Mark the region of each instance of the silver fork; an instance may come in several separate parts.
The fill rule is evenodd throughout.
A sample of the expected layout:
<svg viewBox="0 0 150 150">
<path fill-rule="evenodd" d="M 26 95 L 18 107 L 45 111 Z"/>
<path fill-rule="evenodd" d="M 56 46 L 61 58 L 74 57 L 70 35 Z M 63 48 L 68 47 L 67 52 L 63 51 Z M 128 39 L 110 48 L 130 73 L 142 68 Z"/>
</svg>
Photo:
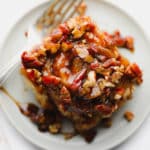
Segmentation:
<svg viewBox="0 0 150 150">
<path fill-rule="evenodd" d="M 48 30 L 49 31 L 50 31 L 57 26 L 62 22 L 72 17 L 77 14 L 78 14 L 78 11 L 77 11 L 80 5 L 82 4 L 83 0 L 54 0 L 50 7 L 44 12 L 42 16 L 38 19 L 36 24 L 39 29 L 43 28 Z"/>
<path fill-rule="evenodd" d="M 40 27 L 43 32 L 45 30 L 46 32 L 44 33 L 50 32 L 53 28 L 57 27 L 60 23 L 72 17 L 76 14 L 77 10 L 77 9 L 81 4 L 84 1 L 82 0 L 53 0 L 50 6 L 38 20 L 37 19 L 36 25 L 39 29 Z M 23 51 L 18 51 L 20 52 L 16 54 L 1 70 L 0 68 L 0 88 L 4 83 L 7 79 L 8 79 L 10 75 L 19 64 L 20 60 L 20 56 L 22 52 Z M 26 49 L 31 49 L 34 44 L 38 44 L 39 43 L 41 38 L 42 38 L 41 35 L 37 34 L 36 29 L 36 28 L 31 27 L 30 29 L 29 27 L 29 32 L 28 43 Z M 23 50 L 25 49 L 24 47 Z"/>
<path fill-rule="evenodd" d="M 41 42 L 41 38 L 37 32 L 36 32 L 34 27 L 32 26 L 30 26 L 28 30 L 28 32 L 31 34 L 29 34 L 27 39 L 27 43 L 26 47 L 22 48 L 22 51 L 18 51 L 12 59 L 1 69 L 0 70 L 0 87 L 2 86 L 4 82 L 8 79 L 9 75 L 14 71 L 15 68 L 16 70 L 16 66 L 17 68 L 20 63 L 21 56 L 21 52 L 22 54 L 23 50 L 30 49 L 36 44 L 40 43 Z"/>
</svg>

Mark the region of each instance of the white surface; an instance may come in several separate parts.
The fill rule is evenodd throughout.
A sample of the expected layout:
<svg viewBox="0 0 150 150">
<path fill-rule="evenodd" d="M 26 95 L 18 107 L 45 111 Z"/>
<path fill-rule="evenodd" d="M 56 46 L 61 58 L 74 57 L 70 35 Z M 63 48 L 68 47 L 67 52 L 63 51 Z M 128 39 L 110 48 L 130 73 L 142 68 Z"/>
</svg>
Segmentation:
<svg viewBox="0 0 150 150">
<path fill-rule="evenodd" d="M 100 129 L 94 141 L 90 145 L 84 142 L 79 136 L 74 138 L 68 142 L 64 141 L 63 136 L 53 136 L 50 134 L 44 134 L 38 131 L 36 127 L 25 117 L 18 112 L 18 108 L 14 107 L 14 103 L 3 94 L 0 91 L 0 101 L 2 100 L 1 106 L 6 113 L 9 119 L 17 130 L 22 133 L 25 137 L 37 145 L 38 145 L 47 149 L 50 147 L 54 150 L 58 149 L 67 150 L 71 148 L 72 150 L 77 148 L 81 150 L 83 148 L 86 150 L 92 149 L 96 150 L 99 149 L 99 144 L 101 147 L 101 149 L 111 148 L 117 145 L 123 141 L 135 131 L 143 121 L 148 114 L 150 110 L 149 100 L 150 94 L 148 90 L 150 87 L 150 80 L 148 80 L 150 72 L 146 69 L 150 66 L 149 56 L 150 54 L 149 47 L 150 47 L 149 43 L 143 34 L 141 30 L 134 22 L 134 21 L 116 7 L 104 2 L 105 1 L 95 0 L 94 2 L 90 0 L 85 0 L 88 6 L 87 15 L 92 16 L 92 19 L 96 21 L 96 24 L 105 30 L 112 31 L 116 29 L 120 29 L 122 33 L 127 35 L 130 34 L 135 38 L 135 47 L 136 51 L 133 55 L 127 51 L 120 51 L 126 53 L 127 57 L 133 61 L 136 61 L 141 67 L 144 72 L 144 83 L 136 89 L 134 93 L 133 100 L 129 102 L 113 116 L 113 126 L 109 129 L 98 128 Z M 31 11 L 20 20 L 16 24 L 7 38 L 3 46 L 3 57 L 0 57 L 0 63 L 6 64 L 9 58 L 10 60 L 12 56 L 16 56 L 18 51 L 22 51 L 23 47 L 27 44 L 28 40 L 24 36 L 24 31 L 28 29 L 35 21 L 38 16 L 45 10 L 49 3 L 44 3 L 44 5 L 41 5 L 37 8 Z M 22 82 L 21 76 L 18 72 L 19 68 L 17 68 L 16 71 L 12 72 L 10 77 L 3 86 L 9 91 L 9 93 L 22 103 L 28 100 L 32 102 L 36 101 L 33 96 L 30 90 L 28 91 L 24 91 L 24 85 Z M 122 116 L 126 110 L 132 110 L 136 115 L 134 121 L 129 124 Z M 141 55 L 141 48 L 145 51 L 142 58 Z M 143 94 L 147 98 L 143 99 Z M 117 135 L 115 131 L 119 131 Z M 31 35 L 30 30 L 28 35 Z"/>
<path fill-rule="evenodd" d="M 42 0 L 36 0 L 36 4 L 35 4 L 35 0 L 21 0 L 23 1 L 17 0 L 13 0 L 13 2 L 10 0 L 5 0 L 5 3 L 3 2 L 0 7 L 0 18 L 5 18 L 4 13 L 5 15 L 8 19 L 3 19 L 3 22 L 1 24 L 0 34 L 1 33 L 0 41 L 2 41 L 3 37 L 6 33 L 6 32 L 18 18 L 19 17 L 25 12 L 29 9 L 33 7 L 34 6 L 32 5 L 37 5 L 38 1 L 42 3 Z M 1 117 L 0 118 L 0 123 L 1 121 L 0 128 L 0 146 L 5 150 L 5 145 L 3 144 L 9 142 L 10 147 L 14 150 L 15 150 L 19 147 L 26 149 L 32 150 L 37 149 L 24 140 L 16 131 L 15 133 L 15 129 L 11 127 L 5 118 L 2 112 L 0 112 Z M 124 8 L 124 9 L 129 11 L 141 24 L 145 29 L 146 31 L 150 33 L 149 28 L 150 22 L 148 22 L 148 12 L 149 10 L 148 5 L 148 1 L 144 0 L 140 1 L 142 2 L 135 1 L 124 0 L 118 0 L 114 2 L 116 3 Z M 138 132 L 122 145 L 117 149 L 124 149 L 122 150 L 131 149 L 142 149 L 146 149 L 146 150 L 150 148 L 149 142 L 150 136 L 150 119 L 147 119 L 147 120 L 143 125 Z M 8 7 L 8 2 L 11 3 Z M 135 2 L 136 2 L 136 6 L 135 3 Z"/>
</svg>

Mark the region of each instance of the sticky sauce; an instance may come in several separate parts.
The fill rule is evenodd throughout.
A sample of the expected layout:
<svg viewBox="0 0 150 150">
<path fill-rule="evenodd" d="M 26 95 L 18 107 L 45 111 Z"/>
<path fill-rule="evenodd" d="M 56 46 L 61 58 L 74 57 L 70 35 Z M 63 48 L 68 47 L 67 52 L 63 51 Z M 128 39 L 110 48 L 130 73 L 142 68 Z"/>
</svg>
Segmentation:
<svg viewBox="0 0 150 150">
<path fill-rule="evenodd" d="M 26 116 L 36 125 L 39 130 L 39 131 L 44 132 L 49 132 L 53 134 L 63 134 L 65 139 L 67 140 L 72 138 L 73 137 L 77 135 L 75 131 L 71 133 L 69 132 L 64 132 L 62 129 L 62 124 L 63 118 L 59 112 L 58 111 L 54 111 L 46 109 L 40 108 L 34 104 L 30 103 L 24 104 L 22 104 L 18 101 L 11 95 L 10 94 L 4 87 L 0 87 L 0 90 L 8 96 L 19 109 L 22 114 Z M 92 142 L 97 133 L 95 129 L 87 132 L 81 134 L 81 135 L 88 143 Z"/>
<path fill-rule="evenodd" d="M 16 106 L 20 108 L 20 102 L 16 100 L 13 96 L 11 96 L 7 90 L 3 87 L 0 87 L 0 90 L 10 98 L 14 103 L 15 105 L 16 103 Z"/>
<path fill-rule="evenodd" d="M 71 135 L 73 136 L 69 136 L 67 139 L 71 138 L 76 134 L 74 133 L 63 133 L 65 132 L 61 131 L 62 123 L 63 118 L 58 111 L 54 110 L 51 110 L 40 108 L 34 104 L 30 103 L 24 104 L 22 104 L 18 101 L 11 95 L 10 94 L 4 87 L 1 87 L 0 90 L 9 97 L 18 108 L 22 114 L 26 116 L 36 125 L 39 130 L 39 131 L 44 132 L 49 132 L 53 134 L 63 134 L 65 139 L 66 139 L 66 135 Z"/>
</svg>

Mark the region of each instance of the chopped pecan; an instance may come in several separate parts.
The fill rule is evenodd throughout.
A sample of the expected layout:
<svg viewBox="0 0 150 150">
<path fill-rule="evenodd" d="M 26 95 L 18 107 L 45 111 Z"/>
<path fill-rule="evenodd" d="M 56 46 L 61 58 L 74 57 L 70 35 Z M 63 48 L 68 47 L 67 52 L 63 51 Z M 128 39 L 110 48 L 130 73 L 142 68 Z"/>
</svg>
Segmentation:
<svg viewBox="0 0 150 150">
<path fill-rule="evenodd" d="M 74 48 L 77 54 L 80 58 L 85 59 L 89 54 L 89 53 L 86 46 L 82 44 L 79 45 L 75 46 L 74 47 Z"/>
<path fill-rule="evenodd" d="M 90 32 L 86 32 L 84 35 L 84 37 L 86 40 L 87 41 L 92 43 L 93 41 L 94 43 L 94 38 L 95 38 L 94 34 Z"/>
<path fill-rule="evenodd" d="M 76 77 L 73 81 L 73 82 L 70 87 L 72 90 L 77 90 L 81 84 L 84 77 L 86 73 L 86 69 L 82 69 L 78 74 Z"/>
<path fill-rule="evenodd" d="M 95 71 L 90 71 L 88 74 L 88 79 L 84 82 L 83 87 L 85 88 L 94 87 L 96 83 L 96 75 Z"/>
<path fill-rule="evenodd" d="M 68 56 L 64 53 L 59 53 L 61 54 L 58 54 L 55 58 L 53 62 L 53 71 L 56 76 L 61 76 L 61 70 L 62 68 L 66 68 L 69 64 L 69 60 Z"/>
<path fill-rule="evenodd" d="M 127 68 L 125 73 L 130 77 L 136 81 L 136 83 L 140 84 L 140 82 L 141 84 L 143 80 L 142 79 L 142 72 L 138 65 L 135 63 L 132 64 L 127 67 Z"/>
<path fill-rule="evenodd" d="M 93 32 L 96 28 L 94 23 L 92 22 L 87 22 L 86 27 L 86 31 Z"/>
<path fill-rule="evenodd" d="M 86 31 L 76 28 L 74 28 L 74 30 L 72 32 L 74 39 L 77 39 L 82 37 L 85 32 Z"/>
<path fill-rule="evenodd" d="M 77 83 L 78 82 L 83 79 L 86 72 L 86 69 L 82 69 L 78 74 L 74 80 L 73 82 Z"/>
<path fill-rule="evenodd" d="M 93 54 L 97 54 L 105 56 L 108 58 L 113 58 L 111 57 L 116 58 L 116 54 L 111 52 L 110 50 L 100 45 L 92 44 L 90 44 L 89 46 L 89 50 L 88 48 L 90 54 L 92 55 Z"/>
<path fill-rule="evenodd" d="M 118 31 L 116 31 L 112 34 L 106 33 L 108 32 L 103 32 L 105 36 L 104 39 L 105 37 L 106 47 L 109 46 L 107 47 L 111 46 L 114 46 L 126 48 L 132 51 L 134 50 L 134 39 L 131 37 L 130 36 L 124 37 L 121 36 L 120 31 L 116 30 Z"/>
<path fill-rule="evenodd" d="M 92 63 L 94 60 L 94 59 L 91 55 L 87 55 L 84 59 L 84 61 L 88 63 Z"/>
<path fill-rule="evenodd" d="M 22 62 L 25 68 L 30 68 L 41 69 L 43 67 L 44 63 L 38 60 L 38 58 L 28 54 L 29 53 L 25 52 L 22 54 Z"/>
<path fill-rule="evenodd" d="M 116 59 L 119 61 L 120 61 L 120 63 L 126 67 L 129 65 L 129 60 L 128 59 L 121 55 Z"/>
<path fill-rule="evenodd" d="M 132 71 L 138 76 L 142 76 L 142 72 L 138 65 L 135 63 L 134 62 L 131 66 Z"/>
<path fill-rule="evenodd" d="M 51 42 L 45 42 L 44 45 L 45 49 L 49 50 L 52 54 L 54 54 L 59 50 L 60 46 L 60 44 L 56 43 L 58 44 Z"/>
<path fill-rule="evenodd" d="M 102 55 L 98 55 L 96 56 L 101 62 L 105 62 L 107 59 L 107 57 Z"/>
<path fill-rule="evenodd" d="M 100 66 L 101 65 L 97 62 L 94 62 L 90 64 L 90 68 L 94 70 Z"/>
<path fill-rule="evenodd" d="M 120 62 L 118 60 L 117 62 L 115 58 L 111 58 L 107 60 L 103 63 L 103 67 L 107 68 L 111 66 L 115 66 L 120 65 Z"/>
<path fill-rule="evenodd" d="M 50 84 L 54 85 L 58 85 L 60 82 L 60 78 L 57 77 L 52 75 L 46 75 L 48 76 L 44 76 L 43 75 L 42 80 L 45 85 L 50 85 Z"/>
<path fill-rule="evenodd" d="M 123 73 L 121 72 L 117 72 L 117 71 L 113 73 L 111 77 L 111 81 L 114 83 L 119 83 L 119 81 L 123 75 Z"/>
<path fill-rule="evenodd" d="M 65 34 L 69 34 L 70 31 L 69 28 L 66 23 L 62 23 L 64 24 L 60 24 L 59 27 L 62 31 L 64 35 Z"/>
<path fill-rule="evenodd" d="M 122 97 L 123 96 L 119 94 L 115 94 L 114 99 L 115 100 L 120 100 Z"/>
<path fill-rule="evenodd" d="M 128 36 L 128 37 L 125 38 L 126 44 L 125 42 L 125 46 L 126 48 L 132 50 L 130 51 L 134 51 L 134 41 L 133 37 Z"/>
<path fill-rule="evenodd" d="M 34 82 L 39 82 L 41 74 L 38 70 L 34 69 L 27 69 L 27 71 L 26 72 L 29 79 Z"/>
<path fill-rule="evenodd" d="M 70 42 L 62 42 L 61 46 L 61 50 L 64 52 L 65 52 L 71 49 L 73 46 Z"/>
<path fill-rule="evenodd" d="M 125 90 L 124 88 L 120 87 L 116 88 L 115 91 L 114 100 L 119 100 L 124 96 Z"/>
<path fill-rule="evenodd" d="M 59 29 L 55 29 L 51 34 L 51 38 L 53 42 L 58 42 L 56 41 L 60 40 L 60 38 L 61 38 L 63 34 L 62 30 L 58 28 Z"/>
<path fill-rule="evenodd" d="M 126 41 L 125 40 L 125 39 L 121 37 L 120 31 L 115 31 L 113 35 L 112 34 L 112 38 L 113 44 L 118 46 L 119 47 L 123 47 L 124 46 Z"/>
<path fill-rule="evenodd" d="M 81 58 L 77 57 L 75 58 L 74 58 L 72 62 L 71 69 L 72 73 L 75 74 L 81 71 L 83 66 L 83 60 Z"/>
<path fill-rule="evenodd" d="M 115 91 L 117 91 L 115 92 L 122 95 L 125 91 L 126 90 L 122 87 L 118 87 L 118 89 L 117 87 Z"/>
<path fill-rule="evenodd" d="M 35 74 L 34 70 L 27 70 L 27 74 L 28 78 L 32 81 L 35 81 L 36 77 L 35 79 Z"/>
<path fill-rule="evenodd" d="M 99 86 L 96 84 L 92 89 L 90 96 L 90 99 L 93 99 L 101 95 L 102 93 L 100 90 Z"/>
<path fill-rule="evenodd" d="M 60 97 L 61 101 L 65 104 L 67 104 L 71 102 L 71 98 L 70 93 L 66 87 L 64 86 L 63 86 L 60 91 Z"/>
<path fill-rule="evenodd" d="M 96 105 L 96 107 L 95 107 L 97 111 L 105 115 L 110 115 L 112 112 L 112 108 L 110 106 L 103 104 L 98 104 L 100 105 Z"/>
</svg>

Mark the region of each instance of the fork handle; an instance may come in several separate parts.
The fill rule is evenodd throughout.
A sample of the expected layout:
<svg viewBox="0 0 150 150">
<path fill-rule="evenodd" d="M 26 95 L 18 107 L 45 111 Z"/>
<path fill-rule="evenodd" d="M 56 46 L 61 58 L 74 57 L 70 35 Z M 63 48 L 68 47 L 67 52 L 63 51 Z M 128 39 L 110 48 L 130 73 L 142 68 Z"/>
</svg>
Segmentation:
<svg viewBox="0 0 150 150">
<path fill-rule="evenodd" d="M 14 70 L 18 65 L 16 64 L 19 64 L 19 57 L 17 58 L 15 57 L 7 63 L 1 70 L 0 68 L 0 88 L 8 78 L 9 76 Z"/>
</svg>

